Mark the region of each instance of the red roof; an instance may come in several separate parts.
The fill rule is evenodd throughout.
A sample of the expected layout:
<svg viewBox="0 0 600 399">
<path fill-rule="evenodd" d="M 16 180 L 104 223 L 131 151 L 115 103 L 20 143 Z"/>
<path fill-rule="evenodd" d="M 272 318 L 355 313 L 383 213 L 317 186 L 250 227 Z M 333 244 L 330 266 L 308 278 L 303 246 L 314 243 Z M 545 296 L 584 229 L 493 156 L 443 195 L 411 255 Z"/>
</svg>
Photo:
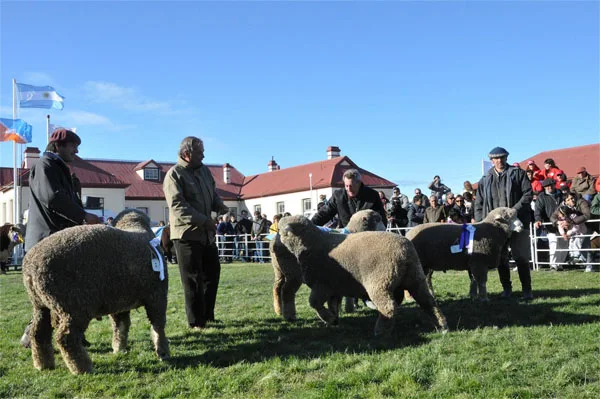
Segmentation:
<svg viewBox="0 0 600 399">
<path fill-rule="evenodd" d="M 206 165 L 215 179 L 218 193 L 222 199 L 231 201 L 304 191 L 310 190 L 309 173 L 312 173 L 312 188 L 343 187 L 342 175 L 347 169 L 355 168 L 360 171 L 363 183 L 370 187 L 391 188 L 396 184 L 361 168 L 348 158 L 344 156 L 246 177 L 230 164 Z M 126 200 L 164 200 L 162 187 L 164 176 L 175 163 L 161 163 L 151 160 L 141 162 L 137 161 L 128 161 L 76 158 L 69 166 L 79 179 L 83 188 L 124 188 Z M 135 172 L 152 162 L 160 168 L 159 180 L 145 180 Z M 12 168 L 0 168 L 0 186 L 4 190 L 12 189 Z M 28 186 L 28 170 L 21 169 L 23 186 Z M 230 184 L 224 183 L 224 166 L 229 167 Z"/>
<path fill-rule="evenodd" d="M 580 166 L 585 166 L 588 173 L 593 176 L 600 176 L 600 143 L 588 145 L 545 151 L 519 162 L 522 168 L 526 168 L 528 160 L 533 160 L 540 169 L 544 169 L 544 160 L 550 158 L 554 160 L 558 168 L 563 170 L 569 179 L 576 177 L 576 171 Z"/>
<path fill-rule="evenodd" d="M 246 199 L 305 191 L 310 190 L 311 179 L 308 174 L 312 174 L 312 189 L 334 187 L 343 187 L 342 176 L 346 170 L 354 168 L 359 170 L 364 184 L 371 187 L 391 188 L 396 186 L 396 184 L 359 167 L 346 156 L 282 169 L 251 176 L 245 178 L 241 198 Z"/>
</svg>

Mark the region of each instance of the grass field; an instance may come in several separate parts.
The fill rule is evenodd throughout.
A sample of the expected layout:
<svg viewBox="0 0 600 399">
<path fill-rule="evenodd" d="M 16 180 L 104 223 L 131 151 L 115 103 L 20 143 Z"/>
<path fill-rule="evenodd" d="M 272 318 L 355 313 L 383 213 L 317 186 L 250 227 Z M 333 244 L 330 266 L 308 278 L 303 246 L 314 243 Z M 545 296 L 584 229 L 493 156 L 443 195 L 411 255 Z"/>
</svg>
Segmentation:
<svg viewBox="0 0 600 399">
<path fill-rule="evenodd" d="M 575 271 L 559 273 L 533 272 L 534 300 L 529 304 L 499 298 L 500 287 L 496 271 L 491 271 L 487 290 L 492 293 L 489 305 L 467 300 L 468 280 L 466 273 L 453 272 L 434 274 L 434 285 L 451 330 L 446 336 L 436 332 L 425 314 L 413 304 L 403 304 L 392 335 L 381 338 L 372 337 L 376 313 L 364 307 L 354 314 L 342 316 L 339 327 L 325 327 L 307 304 L 308 289 L 303 285 L 298 298 L 299 322 L 286 323 L 272 312 L 272 270 L 270 265 L 234 264 L 223 266 L 216 312 L 218 322 L 200 332 L 190 331 L 185 320 L 181 285 L 177 268 L 171 265 L 167 334 L 170 340 L 172 360 L 161 363 L 152 352 L 148 324 L 143 309 L 133 311 L 129 353 L 114 355 L 111 351 L 111 333 L 108 319 L 92 321 L 87 333 L 95 372 L 81 376 L 71 376 L 57 351 L 57 369 L 41 372 L 33 368 L 30 351 L 19 347 L 18 340 L 32 313 L 19 271 L 0 276 L 0 397 L 100 397 L 309 398 L 378 398 L 419 397 L 472 398 L 600 398 L 600 274 Z M 517 273 L 511 273 L 515 287 L 519 287 Z"/>
</svg>

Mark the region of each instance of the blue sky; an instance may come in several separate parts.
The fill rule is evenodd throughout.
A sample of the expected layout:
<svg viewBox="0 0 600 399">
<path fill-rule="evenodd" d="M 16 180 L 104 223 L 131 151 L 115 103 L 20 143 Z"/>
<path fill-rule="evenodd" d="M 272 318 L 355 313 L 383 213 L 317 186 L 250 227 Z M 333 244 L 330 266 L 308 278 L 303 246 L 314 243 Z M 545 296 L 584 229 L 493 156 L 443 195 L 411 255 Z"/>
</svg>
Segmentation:
<svg viewBox="0 0 600 399">
<path fill-rule="evenodd" d="M 404 193 L 411 194 L 415 187 L 425 188 L 435 174 L 457 192 L 465 179 L 476 181 L 481 175 L 481 161 L 493 146 L 502 146 L 510 151 L 510 163 L 546 150 L 600 142 L 599 111 L 599 2 L 558 1 L 366 2 L 0 2 L 0 117 L 12 117 L 12 79 L 28 84 L 53 86 L 66 98 L 64 110 L 22 109 L 19 116 L 34 126 L 32 146 L 45 148 L 45 114 L 50 113 L 53 123 L 76 127 L 83 140 L 79 156 L 91 158 L 175 161 L 180 139 L 191 134 L 205 140 L 206 163 L 230 163 L 246 175 L 265 172 L 272 155 L 282 168 L 324 159 L 327 146 L 335 145 L 360 166 L 400 184 Z M 12 166 L 12 143 L 0 143 L 0 165 Z"/>
</svg>

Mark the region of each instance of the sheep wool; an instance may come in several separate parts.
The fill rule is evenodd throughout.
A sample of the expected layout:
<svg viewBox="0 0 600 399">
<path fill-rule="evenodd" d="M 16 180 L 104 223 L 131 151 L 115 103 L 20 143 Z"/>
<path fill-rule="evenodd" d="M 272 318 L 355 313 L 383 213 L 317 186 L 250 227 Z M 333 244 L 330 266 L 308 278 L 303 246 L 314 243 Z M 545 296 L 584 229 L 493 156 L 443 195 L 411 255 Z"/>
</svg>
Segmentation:
<svg viewBox="0 0 600 399">
<path fill-rule="evenodd" d="M 91 372 L 92 363 L 86 349 L 82 344 L 82 339 L 89 323 L 93 318 L 109 315 L 112 323 L 113 333 L 112 347 L 114 352 L 122 352 L 126 350 L 130 321 L 129 310 L 144 306 L 151 324 L 151 336 L 156 353 L 160 359 L 168 358 L 170 351 L 165 333 L 168 281 L 166 267 L 164 281 L 152 267 L 152 248 L 149 243 L 154 236 L 150 228 L 150 219 L 140 211 L 128 209 L 122 212 L 114 219 L 114 227 L 99 225 L 77 226 L 60 231 L 42 240 L 27 253 L 23 261 L 23 278 L 34 311 L 31 330 L 33 366 L 40 370 L 54 368 L 54 352 L 52 346 L 52 331 L 56 328 L 55 341 L 68 368 L 74 374 Z"/>
</svg>

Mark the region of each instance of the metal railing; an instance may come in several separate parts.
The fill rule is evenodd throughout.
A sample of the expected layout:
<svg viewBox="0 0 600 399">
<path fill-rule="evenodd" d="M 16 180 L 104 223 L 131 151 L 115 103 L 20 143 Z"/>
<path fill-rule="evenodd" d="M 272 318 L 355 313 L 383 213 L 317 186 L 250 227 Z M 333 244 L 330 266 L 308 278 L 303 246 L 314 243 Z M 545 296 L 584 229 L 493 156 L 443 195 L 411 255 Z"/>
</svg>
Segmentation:
<svg viewBox="0 0 600 399">
<path fill-rule="evenodd" d="M 238 261 L 264 263 L 271 261 L 269 250 L 269 241 L 263 238 L 269 234 L 262 234 L 260 241 L 252 240 L 250 234 L 242 235 L 216 235 L 216 241 L 220 258 L 224 261 Z M 550 265 L 550 261 L 540 260 L 540 253 L 547 253 L 550 255 L 551 250 L 547 248 L 540 248 L 540 241 L 547 240 L 544 227 L 552 224 L 550 223 L 543 223 L 541 229 L 536 229 L 532 223 L 529 227 L 530 250 L 531 254 L 530 261 L 534 270 L 539 270 L 541 266 Z M 566 248 L 557 248 L 555 252 L 573 252 L 577 251 L 584 255 L 591 252 L 600 252 L 600 249 L 589 248 L 569 249 L 566 242 Z M 388 227 L 386 231 L 404 235 L 413 227 Z M 584 238 L 591 237 L 595 234 L 593 233 L 573 236 L 572 238 Z M 585 265 L 600 266 L 600 261 L 592 262 L 585 261 Z M 557 264 L 562 266 L 571 264 L 566 258 L 564 262 L 558 262 Z M 600 223 L 600 219 L 587 220 L 588 223 Z M 559 240 L 564 240 L 559 235 Z"/>
</svg>

